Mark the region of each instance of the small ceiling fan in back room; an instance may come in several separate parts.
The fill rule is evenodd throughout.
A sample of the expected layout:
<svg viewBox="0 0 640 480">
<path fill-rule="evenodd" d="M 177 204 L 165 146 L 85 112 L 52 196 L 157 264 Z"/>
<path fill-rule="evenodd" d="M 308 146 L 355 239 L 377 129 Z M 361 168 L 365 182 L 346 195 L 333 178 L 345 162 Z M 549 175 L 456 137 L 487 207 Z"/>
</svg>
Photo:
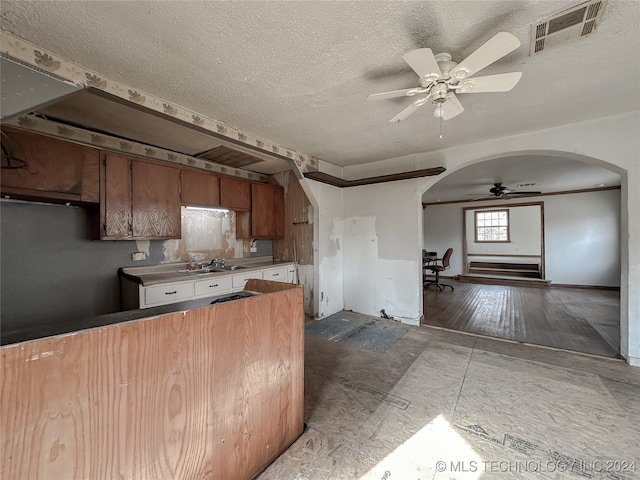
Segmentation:
<svg viewBox="0 0 640 480">
<path fill-rule="evenodd" d="M 543 193 L 540 191 L 519 191 L 513 190 L 505 186 L 501 183 L 494 183 L 492 187 L 489 189 L 489 193 L 484 195 L 472 194 L 466 194 L 476 197 L 475 199 L 485 199 L 492 198 L 507 199 L 513 196 L 522 195 L 537 195 Z"/>
<path fill-rule="evenodd" d="M 399 122 L 407 118 L 420 107 L 430 101 L 435 106 L 434 115 L 441 120 L 448 120 L 462 113 L 464 109 L 456 94 L 499 92 L 510 91 L 520 80 L 522 72 L 514 72 L 485 76 L 473 77 L 474 74 L 521 46 L 518 38 L 507 32 L 499 32 L 466 58 L 459 63 L 453 62 L 450 53 L 439 53 L 434 55 L 430 48 L 421 48 L 407 52 L 402 57 L 418 75 L 418 87 L 372 94 L 367 97 L 368 102 L 405 96 L 417 98 L 388 122 Z"/>
</svg>

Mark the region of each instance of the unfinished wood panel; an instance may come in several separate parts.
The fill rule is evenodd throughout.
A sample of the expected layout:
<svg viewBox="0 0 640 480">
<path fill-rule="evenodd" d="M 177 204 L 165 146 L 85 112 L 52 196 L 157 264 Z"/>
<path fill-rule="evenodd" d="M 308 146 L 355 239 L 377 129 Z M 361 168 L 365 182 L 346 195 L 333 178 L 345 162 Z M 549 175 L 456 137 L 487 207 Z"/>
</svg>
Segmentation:
<svg viewBox="0 0 640 480">
<path fill-rule="evenodd" d="M 221 206 L 229 209 L 241 211 L 249 211 L 251 206 L 251 199 L 250 182 L 230 177 L 222 176 L 220 178 L 220 196 Z"/>
<path fill-rule="evenodd" d="M 98 203 L 98 172 L 99 150 L 86 146 L 30 132 L 3 126 L 2 143 L 11 155 L 27 162 L 25 168 L 3 170 L 1 178 L 3 193 L 11 193 L 36 198 L 68 199 L 72 200 Z"/>
<path fill-rule="evenodd" d="M 2 444 L 0 476 L 7 479 L 46 478 L 83 479 L 249 479 L 274 459 L 303 432 L 303 329 L 302 288 L 291 289 L 184 312 L 160 316 L 2 348 L 0 400 Z"/>
<path fill-rule="evenodd" d="M 131 158 L 104 151 L 102 166 L 102 183 L 100 207 L 101 211 L 101 231 L 100 238 L 109 239 L 130 238 L 132 225 L 131 196 Z"/>
<path fill-rule="evenodd" d="M 181 228 L 180 203 L 180 176 L 179 168 L 134 159 L 132 173 L 132 233 L 134 238 L 180 238 Z"/>
<path fill-rule="evenodd" d="M 274 238 L 283 238 L 285 234 L 285 208 L 284 189 L 280 187 L 277 187 L 274 192 L 274 213 L 275 233 Z"/>
<path fill-rule="evenodd" d="M 295 236 L 298 263 L 302 265 L 313 265 L 313 225 L 310 221 L 312 214 L 312 206 L 293 171 L 286 174 L 276 175 L 278 182 L 285 187 L 284 192 L 284 220 L 283 224 L 284 232 L 281 239 L 273 241 L 273 257 L 288 261 L 294 261 L 293 248 L 293 236 Z"/>
<path fill-rule="evenodd" d="M 220 195 L 219 176 L 213 174 L 190 169 L 181 169 L 181 199 L 183 204 L 188 205 L 211 207 L 220 207 Z"/>
</svg>

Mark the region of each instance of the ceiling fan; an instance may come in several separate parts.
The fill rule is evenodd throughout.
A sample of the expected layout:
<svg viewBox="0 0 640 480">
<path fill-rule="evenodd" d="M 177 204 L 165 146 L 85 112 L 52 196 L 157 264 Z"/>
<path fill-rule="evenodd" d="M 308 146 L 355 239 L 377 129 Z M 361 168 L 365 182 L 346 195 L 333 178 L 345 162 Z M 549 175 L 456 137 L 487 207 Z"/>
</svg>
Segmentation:
<svg viewBox="0 0 640 480">
<path fill-rule="evenodd" d="M 478 77 L 471 77 L 477 72 L 521 46 L 518 38 L 507 32 L 499 32 L 460 63 L 453 62 L 450 53 L 441 53 L 434 55 L 430 48 L 422 48 L 410 51 L 402 57 L 417 74 L 419 78 L 417 87 L 368 95 L 367 101 L 373 101 L 405 96 L 411 97 L 415 96 L 419 97 L 390 120 L 390 122 L 399 122 L 407 118 L 416 110 L 430 100 L 435 106 L 434 115 L 443 120 L 448 120 L 462 113 L 464 109 L 457 97 L 457 93 L 505 92 L 511 90 L 520 80 L 522 72 L 514 72 Z"/>
<path fill-rule="evenodd" d="M 494 183 L 493 186 L 489 190 L 489 194 L 484 195 L 472 194 L 467 194 L 479 198 L 500 198 L 505 199 L 509 198 L 514 195 L 534 195 L 543 193 L 538 191 L 516 191 L 509 188 L 505 186 L 501 183 Z"/>
</svg>

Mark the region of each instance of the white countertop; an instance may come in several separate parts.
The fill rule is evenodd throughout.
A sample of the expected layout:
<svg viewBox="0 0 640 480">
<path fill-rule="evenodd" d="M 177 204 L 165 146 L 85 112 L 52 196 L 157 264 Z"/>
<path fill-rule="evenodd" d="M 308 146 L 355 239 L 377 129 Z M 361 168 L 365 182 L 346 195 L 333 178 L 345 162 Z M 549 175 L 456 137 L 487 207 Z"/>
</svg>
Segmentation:
<svg viewBox="0 0 640 480">
<path fill-rule="evenodd" d="M 186 281 L 192 281 L 197 279 L 214 277 L 247 272 L 252 270 L 291 264 L 291 261 L 284 261 L 274 260 L 270 257 L 257 257 L 238 259 L 225 260 L 225 265 L 228 267 L 232 265 L 238 265 L 244 268 L 236 270 L 228 270 L 221 272 L 201 272 L 197 271 L 187 272 L 180 272 L 180 270 L 187 270 L 189 263 L 187 262 L 162 264 L 158 265 L 134 267 L 123 267 L 119 269 L 119 274 L 144 286 L 173 282 Z"/>
</svg>

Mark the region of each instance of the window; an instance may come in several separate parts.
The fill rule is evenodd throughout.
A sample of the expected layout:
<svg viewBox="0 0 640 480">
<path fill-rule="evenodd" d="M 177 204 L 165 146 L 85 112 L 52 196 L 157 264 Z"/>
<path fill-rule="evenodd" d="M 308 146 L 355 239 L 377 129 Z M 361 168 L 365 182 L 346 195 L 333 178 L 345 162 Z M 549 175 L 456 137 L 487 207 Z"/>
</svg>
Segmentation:
<svg viewBox="0 0 640 480">
<path fill-rule="evenodd" d="M 505 209 L 506 210 L 475 211 L 475 242 L 509 242 L 509 210 Z"/>
</svg>

